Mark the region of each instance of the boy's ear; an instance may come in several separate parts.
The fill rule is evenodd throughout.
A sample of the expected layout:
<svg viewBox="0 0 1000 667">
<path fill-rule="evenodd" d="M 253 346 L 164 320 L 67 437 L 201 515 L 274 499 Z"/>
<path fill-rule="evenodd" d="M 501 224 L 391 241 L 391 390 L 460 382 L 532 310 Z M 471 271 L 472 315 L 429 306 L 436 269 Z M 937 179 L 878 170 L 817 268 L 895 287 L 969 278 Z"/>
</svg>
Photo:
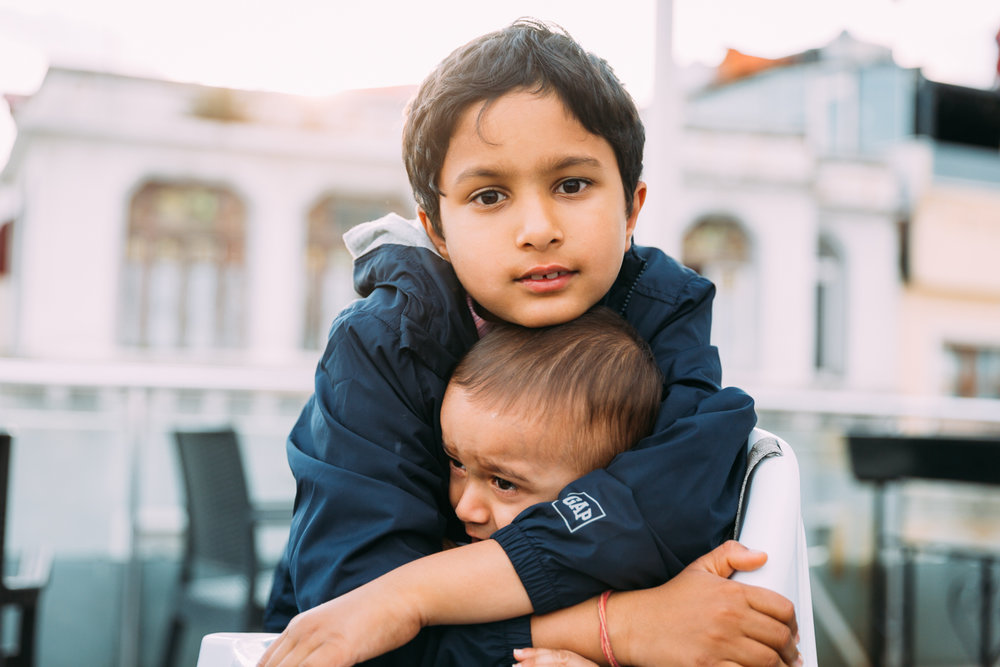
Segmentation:
<svg viewBox="0 0 1000 667">
<path fill-rule="evenodd" d="M 450 261 L 447 250 L 447 246 L 443 237 L 436 231 L 427 214 L 419 205 L 417 208 L 417 215 L 426 233 L 439 253 L 445 260 Z"/>
<path fill-rule="evenodd" d="M 626 228 L 627 238 L 631 241 L 640 211 L 644 204 L 647 192 L 647 185 L 642 181 L 638 181 L 633 198 L 632 208 L 627 219 L 627 223 Z"/>
</svg>

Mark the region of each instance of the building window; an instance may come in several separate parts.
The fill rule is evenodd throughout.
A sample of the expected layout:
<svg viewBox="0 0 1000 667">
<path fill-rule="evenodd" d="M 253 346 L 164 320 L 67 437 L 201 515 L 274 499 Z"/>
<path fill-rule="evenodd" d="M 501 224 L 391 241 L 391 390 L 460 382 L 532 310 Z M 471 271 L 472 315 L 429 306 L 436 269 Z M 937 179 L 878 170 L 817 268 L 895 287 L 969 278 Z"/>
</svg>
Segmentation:
<svg viewBox="0 0 1000 667">
<path fill-rule="evenodd" d="M 241 347 L 244 342 L 245 264 L 245 212 L 243 202 L 228 189 L 197 183 L 150 182 L 143 186 L 131 200 L 122 284 L 121 338 L 123 345 L 155 349 L 204 349 Z"/>
<path fill-rule="evenodd" d="M 401 203 L 393 199 L 369 199 L 353 197 L 327 196 L 318 202 L 309 213 L 304 263 L 306 272 L 303 346 L 307 349 L 320 348 L 326 343 L 329 328 L 334 316 L 357 296 L 353 287 L 353 261 L 342 240 L 343 234 L 355 225 L 382 217 L 389 212 L 403 210 Z"/>
<path fill-rule="evenodd" d="M 713 310 L 712 340 L 719 350 L 724 367 L 748 369 L 755 367 L 757 321 L 756 314 L 756 276 L 750 239 L 739 222 L 727 215 L 710 215 L 702 218 L 693 225 L 686 234 L 683 241 L 682 262 L 715 283 L 717 289 Z"/>
<path fill-rule="evenodd" d="M 815 314 L 815 328 L 814 365 L 817 371 L 835 374 L 841 374 L 844 370 L 846 319 L 846 306 L 845 272 L 842 259 L 828 238 L 821 237 L 818 245 Z"/>
<path fill-rule="evenodd" d="M 816 100 L 820 114 L 821 123 L 817 127 L 819 132 L 817 137 L 821 150 L 833 154 L 841 154 L 857 152 L 859 141 L 859 99 L 858 82 L 855 76 L 845 73 L 836 73 L 823 79 L 816 89 Z"/>
<path fill-rule="evenodd" d="M 0 278 L 6 278 L 11 272 L 11 260 L 13 252 L 12 246 L 13 226 L 13 222 L 10 221 L 0 224 Z"/>
<path fill-rule="evenodd" d="M 1000 398 L 1000 347 L 983 347 L 971 345 L 950 344 L 945 347 L 950 367 L 950 391 L 953 395 L 963 397 Z"/>
</svg>

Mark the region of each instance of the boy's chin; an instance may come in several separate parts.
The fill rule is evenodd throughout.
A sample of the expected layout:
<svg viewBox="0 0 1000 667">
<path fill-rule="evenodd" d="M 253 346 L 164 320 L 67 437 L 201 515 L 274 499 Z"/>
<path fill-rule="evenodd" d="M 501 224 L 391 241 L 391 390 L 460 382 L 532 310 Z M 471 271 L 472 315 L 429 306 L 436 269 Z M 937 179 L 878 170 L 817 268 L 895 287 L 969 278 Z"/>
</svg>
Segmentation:
<svg viewBox="0 0 1000 667">
<path fill-rule="evenodd" d="M 519 313 L 513 316 L 507 321 L 524 327 L 535 328 L 551 326 L 562 324 L 570 321 L 582 315 L 588 309 L 572 308 L 544 308 L 540 309 L 535 309 L 530 312 Z"/>
<path fill-rule="evenodd" d="M 579 317 L 589 310 L 591 306 L 585 307 L 581 304 L 560 303 L 554 300 L 549 302 L 543 301 L 534 304 L 529 308 L 507 311 L 501 319 L 512 324 L 535 329 L 539 327 L 550 327 L 559 324 L 564 324 Z"/>
</svg>

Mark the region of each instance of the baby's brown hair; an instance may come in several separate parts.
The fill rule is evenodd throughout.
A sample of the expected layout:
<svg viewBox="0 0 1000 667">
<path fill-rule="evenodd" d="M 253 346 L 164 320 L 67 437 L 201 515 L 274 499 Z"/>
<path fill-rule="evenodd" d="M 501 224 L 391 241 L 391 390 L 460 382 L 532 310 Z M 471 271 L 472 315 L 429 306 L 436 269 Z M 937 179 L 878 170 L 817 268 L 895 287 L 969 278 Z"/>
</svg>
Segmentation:
<svg viewBox="0 0 1000 667">
<path fill-rule="evenodd" d="M 662 377 L 649 346 L 626 321 L 609 309 L 599 306 L 566 323 L 547 327 L 529 328 L 506 324 L 498 325 L 473 346 L 453 372 L 450 384 L 464 389 L 471 402 L 483 408 L 507 412 L 517 409 L 528 421 L 562 417 L 575 434 L 571 441 L 580 445 L 572 451 L 542 453 L 572 464 L 581 474 L 605 466 L 618 454 L 626 451 L 651 432 L 659 409 L 663 388 Z"/>
</svg>

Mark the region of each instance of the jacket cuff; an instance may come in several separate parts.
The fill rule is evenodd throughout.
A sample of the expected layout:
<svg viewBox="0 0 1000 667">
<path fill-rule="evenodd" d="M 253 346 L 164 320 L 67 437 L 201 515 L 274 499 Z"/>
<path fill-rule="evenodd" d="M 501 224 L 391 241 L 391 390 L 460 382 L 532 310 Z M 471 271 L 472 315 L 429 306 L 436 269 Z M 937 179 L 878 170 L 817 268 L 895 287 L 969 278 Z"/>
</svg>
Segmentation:
<svg viewBox="0 0 1000 667">
<path fill-rule="evenodd" d="M 532 642 L 531 627 L 531 616 L 522 616 L 508 621 L 505 625 L 504 630 L 504 638 L 510 649 L 510 656 L 513 660 L 513 650 L 533 646 Z"/>
<path fill-rule="evenodd" d="M 511 562 L 529 597 L 535 614 L 544 614 L 561 608 L 557 603 L 557 594 L 552 581 L 546 572 L 541 559 L 530 539 L 515 523 L 511 523 L 492 534 L 490 538 L 497 541 L 503 549 Z"/>
</svg>

